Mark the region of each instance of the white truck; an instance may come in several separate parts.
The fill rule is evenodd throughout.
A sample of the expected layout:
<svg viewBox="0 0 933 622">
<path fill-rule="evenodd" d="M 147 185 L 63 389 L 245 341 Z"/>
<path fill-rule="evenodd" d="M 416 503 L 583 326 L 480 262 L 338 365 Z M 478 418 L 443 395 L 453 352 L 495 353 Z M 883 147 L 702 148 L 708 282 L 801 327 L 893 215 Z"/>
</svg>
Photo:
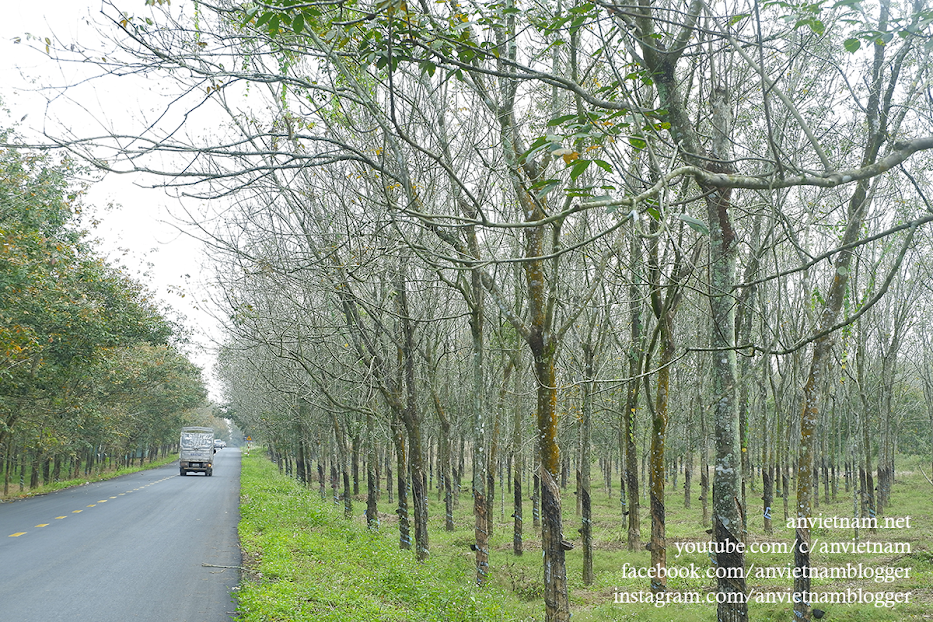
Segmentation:
<svg viewBox="0 0 933 622">
<path fill-rule="evenodd" d="M 215 451 L 214 446 L 214 432 L 212 428 L 202 427 L 184 427 L 181 432 L 180 443 L 180 463 L 179 468 L 181 476 L 185 476 L 188 472 L 203 472 L 207 476 L 212 476 L 213 460 Z"/>
</svg>

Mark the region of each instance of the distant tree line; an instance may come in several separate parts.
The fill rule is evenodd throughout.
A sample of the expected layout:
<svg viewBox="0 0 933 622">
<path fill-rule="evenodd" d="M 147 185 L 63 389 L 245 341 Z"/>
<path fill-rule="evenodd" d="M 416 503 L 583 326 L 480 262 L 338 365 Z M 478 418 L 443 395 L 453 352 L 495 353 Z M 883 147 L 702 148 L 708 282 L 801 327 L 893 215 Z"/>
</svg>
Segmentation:
<svg viewBox="0 0 933 622">
<path fill-rule="evenodd" d="M 70 159 L 55 160 L 47 154 L 9 148 L 0 150 L 0 466 L 4 494 L 53 482 L 80 477 L 109 466 L 130 465 L 163 455 L 176 444 L 187 410 L 202 403 L 206 396 L 200 373 L 179 348 L 185 333 L 159 309 L 153 294 L 121 268 L 104 261 L 82 226 L 82 173 Z M 11 139 L 7 130 L 2 142 Z"/>
</svg>

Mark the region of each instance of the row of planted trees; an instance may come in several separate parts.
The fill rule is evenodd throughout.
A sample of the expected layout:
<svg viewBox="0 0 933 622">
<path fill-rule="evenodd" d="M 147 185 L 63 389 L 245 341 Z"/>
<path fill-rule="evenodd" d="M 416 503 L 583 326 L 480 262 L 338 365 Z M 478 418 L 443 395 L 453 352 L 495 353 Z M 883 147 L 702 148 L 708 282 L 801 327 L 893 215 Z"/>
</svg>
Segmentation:
<svg viewBox="0 0 933 622">
<path fill-rule="evenodd" d="M 157 307 L 151 293 L 101 257 L 82 226 L 82 174 L 69 159 L 60 161 L 34 152 L 5 149 L 0 152 L 0 396 L 0 470 L 4 495 L 36 486 L 86 476 L 112 466 L 126 466 L 161 457 L 176 446 L 186 411 L 201 404 L 206 396 L 199 371 L 177 347 L 184 335 Z"/>
<path fill-rule="evenodd" d="M 182 91 L 159 119 L 182 119 L 187 133 L 154 120 L 135 136 L 56 136 L 56 143 L 109 168 L 164 174 L 183 194 L 222 201 L 216 219 L 191 211 L 218 262 L 219 306 L 230 331 L 221 364 L 240 425 L 264 437 L 305 478 L 315 457 L 365 453 L 369 478 L 386 450 L 395 456 L 396 493 L 419 559 L 430 553 L 425 486 L 434 467 L 444 485 L 472 474 L 477 582 L 487 580 L 489 516 L 499 464 L 511 464 L 516 495 L 524 495 L 521 474 L 531 472 L 540 503 L 546 619 L 569 619 L 560 488 L 563 470 L 576 466 L 586 559 L 593 458 L 622 466 L 630 547 L 649 533 L 652 565 L 666 564 L 665 493 L 678 452 L 690 485 L 696 464 L 712 537 L 722 551 L 744 538 L 760 477 L 766 508 L 773 506 L 776 486 L 796 518 L 813 514 L 818 482 L 836 483 L 843 472 L 866 514 L 886 498 L 898 445 L 929 449 L 920 439 L 920 394 L 929 395 L 924 292 L 928 282 L 930 204 L 928 199 L 931 102 L 928 96 L 931 13 L 927 4 L 790 3 L 604 2 L 344 3 L 278 1 L 196 3 L 194 13 L 156 1 L 146 16 L 105 10 L 111 49 L 60 48 L 110 73 L 152 74 Z M 719 620 L 746 620 L 743 580 L 722 579 Z M 801 528 L 793 563 L 808 568 L 809 529 Z M 746 563 L 739 553 L 716 558 L 730 577 Z M 224 116 L 219 128 L 201 132 L 206 106 Z M 809 620 L 810 607 L 801 600 L 796 614 Z M 809 579 L 801 578 L 794 591 L 809 591 Z"/>
<path fill-rule="evenodd" d="M 473 334 L 454 277 L 439 278 L 404 254 L 398 259 L 387 254 L 390 243 L 356 230 L 344 246 L 381 247 L 379 256 L 347 265 L 331 245 L 335 274 L 353 273 L 353 280 L 328 280 L 329 266 L 313 277 L 295 263 L 237 252 L 225 257 L 226 276 L 239 275 L 226 287 L 231 337 L 221 355 L 223 379 L 239 425 L 268 440 L 274 457 L 285 470 L 325 492 L 329 485 L 350 516 L 362 483 L 367 492 L 367 519 L 376 527 L 375 501 L 382 492 L 398 502 L 400 544 L 427 557 L 429 534 L 415 532 L 420 504 L 432 486 L 445 499 L 449 518 L 460 489 L 483 478 L 483 505 L 474 513 L 491 522 L 508 490 L 515 553 L 521 554 L 529 518 L 521 513 L 525 496 L 534 499 L 534 523 L 545 511 L 538 449 L 537 378 L 513 328 L 498 314 L 485 327 L 482 371 L 486 429 L 478 436 L 473 414 Z M 576 541 L 590 561 L 593 553 L 588 536 L 591 479 L 620 493 L 619 521 L 627 524 L 629 547 L 640 548 L 649 537 L 655 564 L 664 564 L 664 489 L 682 484 L 684 506 L 700 501 L 706 525 L 711 518 L 713 396 L 708 391 L 711 359 L 703 329 L 705 321 L 697 278 L 684 280 L 683 310 L 678 314 L 682 352 L 665 378 L 650 366 L 660 352 L 653 336 L 661 330 L 651 311 L 650 279 L 633 283 L 608 276 L 562 340 L 556 367 L 556 438 L 561 458 L 553 477 L 558 487 L 573 489 L 581 520 L 560 539 Z M 882 515 L 893 478 L 895 450 L 930 455 L 930 409 L 924 393 L 930 371 L 924 360 L 928 307 L 920 301 L 925 276 L 894 278 L 891 294 L 844 331 L 836 350 L 840 366 L 824 380 L 825 415 L 818 427 L 811 475 L 814 509 L 823 501 L 849 495 L 858 517 Z M 795 411 L 806 370 L 802 352 L 781 356 L 766 351 L 749 354 L 742 384 L 739 438 L 743 457 L 739 499 L 743 532 L 768 533 L 794 516 L 801 431 Z M 792 343 L 806 333 L 806 317 L 820 308 L 811 291 L 790 296 L 761 284 L 749 338 L 761 339 L 773 329 Z M 523 295 L 513 270 L 496 279 L 500 290 Z M 627 258 L 624 273 L 650 271 L 647 254 Z M 879 254 L 870 272 L 887 273 L 891 259 Z M 919 267 L 927 250 L 918 244 L 908 257 Z M 637 325 L 646 335 L 634 344 L 623 336 Z M 477 535 L 477 550 L 494 527 L 485 521 Z M 484 581 L 487 569 L 478 549 L 477 580 Z M 382 368 L 388 389 L 380 387 L 372 369 Z M 408 426 L 401 416 L 408 407 L 417 413 Z M 400 401 L 393 412 L 381 391 Z M 286 256 L 299 259 L 304 252 L 293 246 Z M 256 228 L 282 232 L 281 222 Z M 630 356 L 642 359 L 630 372 Z"/>
</svg>

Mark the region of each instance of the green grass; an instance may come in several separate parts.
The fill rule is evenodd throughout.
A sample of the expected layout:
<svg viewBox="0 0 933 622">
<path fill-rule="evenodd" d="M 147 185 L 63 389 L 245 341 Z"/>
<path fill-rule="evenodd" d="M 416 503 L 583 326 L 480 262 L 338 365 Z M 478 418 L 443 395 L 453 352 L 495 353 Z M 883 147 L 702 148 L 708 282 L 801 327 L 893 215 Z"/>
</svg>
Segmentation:
<svg viewBox="0 0 933 622">
<path fill-rule="evenodd" d="M 21 499 L 50 493 L 56 491 L 111 479 L 125 475 L 155 468 L 168 464 L 178 459 L 178 455 L 171 455 L 142 466 L 104 470 L 99 473 L 95 472 L 87 476 L 44 484 L 32 489 L 26 489 L 19 493 L 19 483 L 10 482 L 10 494 L 2 496 L 2 477 L 0 477 L 0 499 Z"/>
<path fill-rule="evenodd" d="M 365 495 L 356 496 L 352 521 L 344 520 L 342 505 L 320 500 L 316 483 L 309 489 L 282 475 L 262 456 L 244 457 L 241 541 L 251 572 L 241 588 L 240 607 L 243 621 L 366 620 L 481 620 L 523 621 L 544 620 L 540 537 L 531 526 L 531 501 L 525 501 L 525 554 L 517 558 L 512 552 L 511 493 L 507 493 L 503 509 L 498 489 L 490 548 L 490 585 L 483 590 L 473 587 L 472 519 L 470 495 L 461 493 L 453 532 L 443 531 L 443 505 L 434 489 L 429 496 L 431 558 L 424 564 L 416 563 L 413 552 L 399 550 L 396 511 L 384 494 L 380 503 L 381 531 L 372 535 L 364 524 Z M 814 566 L 839 566 L 847 563 L 910 568 L 910 577 L 880 584 L 867 580 L 813 581 L 814 591 L 844 591 L 848 588 L 877 592 L 911 593 L 911 602 L 888 608 L 845 604 L 825 605 L 828 621 L 926 620 L 933 609 L 933 489 L 905 458 L 899 465 L 901 469 L 887 516 L 911 516 L 911 529 L 892 529 L 862 534 L 862 540 L 910 543 L 910 555 L 813 554 Z M 564 535 L 578 546 L 567 554 L 567 572 L 574 622 L 630 620 L 694 622 L 715 619 L 716 604 L 681 604 L 659 607 L 649 604 L 616 604 L 614 592 L 649 591 L 648 580 L 625 578 L 620 571 L 626 562 L 638 568 L 650 565 L 649 551 L 627 552 L 616 487 L 610 496 L 594 479 L 595 585 L 582 584 L 582 555 L 573 490 L 563 490 Z M 675 542 L 708 540 L 701 518 L 698 487 L 694 483 L 693 508 L 685 511 L 681 481 L 676 489 L 669 482 L 667 500 L 668 566 L 695 564 L 704 574 L 710 563 L 706 554 L 684 554 L 677 560 Z M 793 543 L 793 531 L 784 527 L 782 498 L 775 499 L 774 536 L 763 535 L 759 488 L 750 492 L 749 542 Z M 750 620 L 792 620 L 792 606 L 753 602 L 749 604 Z M 715 579 L 671 579 L 671 590 L 715 595 Z M 759 593 L 791 591 L 792 579 L 748 579 L 748 588 Z M 794 563 L 792 554 L 747 554 L 746 565 L 779 567 Z M 817 507 L 815 514 L 849 516 L 852 497 L 840 486 L 837 502 Z M 824 541 L 851 542 L 851 531 L 814 529 L 813 536 Z M 642 541 L 649 539 L 650 521 L 642 508 Z"/>
<path fill-rule="evenodd" d="M 358 622 L 391 621 L 470 621 L 511 619 L 501 603 L 509 595 L 498 588 L 479 590 L 468 581 L 469 565 L 452 556 L 438 555 L 420 565 L 410 552 L 399 550 L 389 531 L 372 533 L 359 521 L 344 519 L 342 508 L 321 501 L 315 492 L 280 474 L 268 460 L 254 452 L 252 456 L 244 456 L 241 479 L 241 519 L 239 530 L 245 563 L 249 569 L 238 591 L 240 620 L 247 622 L 271 621 Z"/>
</svg>

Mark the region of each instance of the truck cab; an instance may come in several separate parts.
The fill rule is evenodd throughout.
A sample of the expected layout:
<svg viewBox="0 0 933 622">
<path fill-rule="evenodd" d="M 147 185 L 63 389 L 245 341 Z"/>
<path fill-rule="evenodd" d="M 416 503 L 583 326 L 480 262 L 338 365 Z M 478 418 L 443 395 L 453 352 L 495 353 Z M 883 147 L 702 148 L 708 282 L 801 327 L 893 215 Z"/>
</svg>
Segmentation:
<svg viewBox="0 0 933 622">
<path fill-rule="evenodd" d="M 207 476 L 212 476 L 213 460 L 215 451 L 214 446 L 214 432 L 212 428 L 202 427 L 184 427 L 181 432 L 180 443 L 180 461 L 179 465 L 180 475 L 184 476 L 189 472 L 202 472 Z"/>
</svg>

